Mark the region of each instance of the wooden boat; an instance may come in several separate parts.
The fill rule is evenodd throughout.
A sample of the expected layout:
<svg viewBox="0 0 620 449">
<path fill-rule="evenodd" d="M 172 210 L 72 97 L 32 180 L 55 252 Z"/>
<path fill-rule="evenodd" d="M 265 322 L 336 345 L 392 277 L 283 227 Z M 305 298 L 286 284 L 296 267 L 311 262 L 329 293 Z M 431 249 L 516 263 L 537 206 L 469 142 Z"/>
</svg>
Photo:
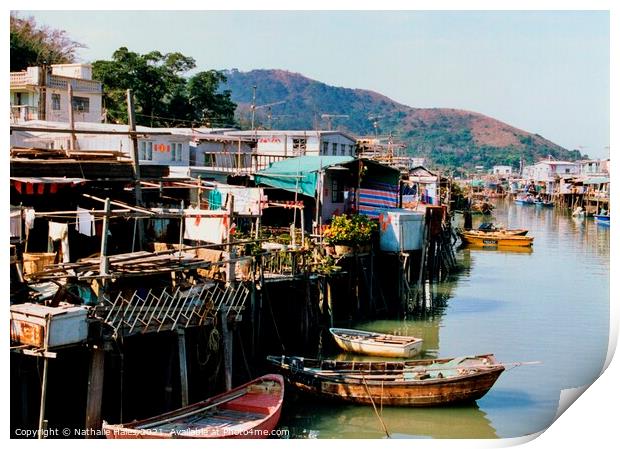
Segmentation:
<svg viewBox="0 0 620 449">
<path fill-rule="evenodd" d="M 330 331 L 339 347 L 346 351 L 369 355 L 387 357 L 402 357 L 406 358 L 413 357 L 419 353 L 422 346 L 423 340 L 419 338 L 407 336 L 399 336 L 351 329 L 329 328 Z"/>
<path fill-rule="evenodd" d="M 554 207 L 554 205 L 553 201 L 537 200 L 533 203 L 537 206 L 544 207 Z"/>
<path fill-rule="evenodd" d="M 503 364 L 497 362 L 493 354 L 446 359 L 435 359 L 400 361 L 342 361 L 307 359 L 298 357 L 270 356 L 266 358 L 284 373 L 289 383 L 300 391 L 324 398 L 354 403 L 367 404 L 417 407 L 422 406 L 434 406 L 478 400 L 488 392 L 505 368 Z"/>
<path fill-rule="evenodd" d="M 276 426 L 280 416 L 284 392 L 284 381 L 282 375 L 268 374 L 229 391 L 200 402 L 150 418 L 125 424 L 112 425 L 104 422 L 102 427 L 107 439 L 132 439 L 205 438 L 266 438 Z"/>
<path fill-rule="evenodd" d="M 479 246 L 498 247 L 508 247 L 512 246 L 523 247 L 532 246 L 534 238 L 521 235 L 512 235 L 507 233 L 497 232 L 464 231 L 459 231 L 458 234 L 463 244 Z"/>
<path fill-rule="evenodd" d="M 508 234 L 513 235 L 526 235 L 529 231 L 526 229 L 508 229 L 501 227 L 497 227 L 491 223 L 483 223 L 478 227 L 477 231 L 488 233 L 493 232 L 499 232 Z"/>
</svg>

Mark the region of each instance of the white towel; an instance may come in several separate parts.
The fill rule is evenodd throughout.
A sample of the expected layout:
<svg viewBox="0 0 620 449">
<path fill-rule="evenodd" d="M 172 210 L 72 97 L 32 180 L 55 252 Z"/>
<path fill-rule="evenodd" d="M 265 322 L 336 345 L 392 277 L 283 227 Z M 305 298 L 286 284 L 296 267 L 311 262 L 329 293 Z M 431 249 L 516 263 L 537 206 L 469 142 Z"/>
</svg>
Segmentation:
<svg viewBox="0 0 620 449">
<path fill-rule="evenodd" d="M 63 259 L 62 260 L 63 263 L 67 263 L 70 261 L 69 252 L 68 227 L 68 223 L 63 223 L 49 222 L 49 240 L 54 241 L 61 240 L 61 247 Z"/>
<path fill-rule="evenodd" d="M 76 225 L 76 229 L 79 233 L 87 236 L 91 236 L 95 235 L 93 228 L 94 221 L 93 217 L 88 210 L 79 207 L 77 208 Z"/>
</svg>

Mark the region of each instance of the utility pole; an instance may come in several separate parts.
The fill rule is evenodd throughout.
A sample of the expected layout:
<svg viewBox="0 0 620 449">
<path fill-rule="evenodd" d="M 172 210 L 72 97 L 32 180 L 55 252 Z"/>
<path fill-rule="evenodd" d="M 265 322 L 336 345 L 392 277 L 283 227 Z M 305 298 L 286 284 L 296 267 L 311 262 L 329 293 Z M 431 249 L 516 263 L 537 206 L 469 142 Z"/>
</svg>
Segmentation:
<svg viewBox="0 0 620 449">
<path fill-rule="evenodd" d="M 253 88 L 253 95 L 251 109 L 251 128 L 253 132 L 255 129 L 255 119 L 256 99 L 256 94 L 257 86 L 255 85 L 251 88 Z"/>
<path fill-rule="evenodd" d="M 73 101 L 73 91 L 71 82 L 70 81 L 67 83 L 68 89 L 68 106 L 69 122 L 71 131 L 71 135 L 69 147 L 69 151 L 67 152 L 67 156 L 69 156 L 70 152 L 75 151 L 76 137 L 74 132 L 75 128 L 74 118 Z"/>
<path fill-rule="evenodd" d="M 141 206 L 142 204 L 142 196 L 140 180 L 141 176 L 140 171 L 138 148 L 138 139 L 136 133 L 135 113 L 132 93 L 131 89 L 127 89 L 127 102 L 129 125 L 130 137 L 132 141 L 132 159 L 135 183 L 136 205 Z"/>
<path fill-rule="evenodd" d="M 133 97 L 131 89 L 127 89 L 126 93 L 127 97 L 127 102 L 130 137 L 132 141 L 132 150 L 131 154 L 132 158 L 132 163 L 134 175 L 136 206 L 143 206 L 141 187 L 141 178 L 138 147 L 138 138 L 136 132 L 135 110 L 134 108 Z M 137 220 L 138 240 L 138 248 L 142 249 L 143 245 L 144 231 L 144 225 L 142 220 Z"/>
</svg>

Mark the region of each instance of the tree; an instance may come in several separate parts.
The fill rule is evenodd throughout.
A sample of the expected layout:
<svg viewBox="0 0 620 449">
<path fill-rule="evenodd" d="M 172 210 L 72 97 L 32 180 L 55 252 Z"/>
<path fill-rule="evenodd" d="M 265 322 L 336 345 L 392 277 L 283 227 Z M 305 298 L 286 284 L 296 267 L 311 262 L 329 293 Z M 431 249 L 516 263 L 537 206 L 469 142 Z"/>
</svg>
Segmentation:
<svg viewBox="0 0 620 449">
<path fill-rule="evenodd" d="M 187 79 L 182 76 L 187 72 L 195 68 L 195 60 L 177 52 L 164 54 L 154 51 L 141 55 L 122 47 L 113 53 L 112 61 L 102 60 L 93 62 L 93 77 L 104 84 L 104 104 L 109 121 L 127 123 L 127 114 L 125 102 L 126 89 L 131 89 L 135 97 L 136 119 L 138 124 L 149 126 L 186 126 L 208 122 L 219 125 L 225 123 L 231 125 L 234 121 L 234 111 L 236 106 L 230 99 L 230 92 L 218 92 L 219 84 L 227 79 L 218 71 L 201 72 Z"/>
<path fill-rule="evenodd" d="M 194 119 L 201 121 L 203 120 L 214 126 L 230 126 L 234 121 L 234 113 L 237 105 L 231 101 L 231 90 L 225 90 L 218 93 L 219 84 L 226 82 L 226 77 L 220 72 L 213 70 L 198 73 L 189 79 L 187 89 Z"/>
<path fill-rule="evenodd" d="M 46 26 L 38 27 L 33 17 L 22 19 L 15 13 L 11 13 L 10 18 L 10 71 L 17 71 L 24 70 L 30 66 L 36 66 L 75 62 L 75 51 L 86 46 L 69 38 L 65 31 L 52 29 Z"/>
</svg>

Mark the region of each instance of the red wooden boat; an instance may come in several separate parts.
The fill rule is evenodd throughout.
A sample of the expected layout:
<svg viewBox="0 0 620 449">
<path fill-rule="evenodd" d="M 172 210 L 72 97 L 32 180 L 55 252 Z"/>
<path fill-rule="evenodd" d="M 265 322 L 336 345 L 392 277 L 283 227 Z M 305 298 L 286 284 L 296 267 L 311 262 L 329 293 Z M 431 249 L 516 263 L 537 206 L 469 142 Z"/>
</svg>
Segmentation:
<svg viewBox="0 0 620 449">
<path fill-rule="evenodd" d="M 112 439 L 127 438 L 131 439 L 204 438 L 267 438 L 277 425 L 280 416 L 284 393 L 284 383 L 282 375 L 268 374 L 229 391 L 197 403 L 147 419 L 124 424 L 113 425 L 103 422 L 103 429 L 107 438 Z"/>
</svg>

